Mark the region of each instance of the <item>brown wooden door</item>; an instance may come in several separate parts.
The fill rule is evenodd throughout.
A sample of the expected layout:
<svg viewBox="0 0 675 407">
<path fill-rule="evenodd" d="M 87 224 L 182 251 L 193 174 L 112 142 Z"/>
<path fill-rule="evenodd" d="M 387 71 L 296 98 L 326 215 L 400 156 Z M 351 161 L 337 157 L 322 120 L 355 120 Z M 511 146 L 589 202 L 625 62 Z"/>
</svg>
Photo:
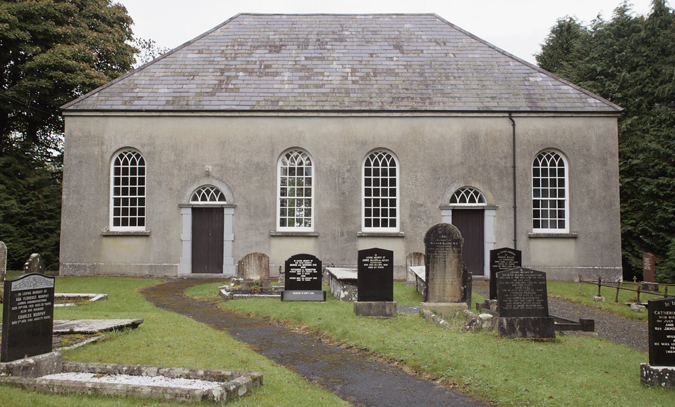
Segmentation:
<svg viewBox="0 0 675 407">
<path fill-rule="evenodd" d="M 200 208 L 192 207 L 192 273 L 223 273 L 224 214 L 223 208 Z"/>
<path fill-rule="evenodd" d="M 465 263 L 469 272 L 473 275 L 484 275 L 484 210 L 480 209 L 453 209 L 452 214 L 452 222 L 460 231 L 464 240 L 462 251 L 464 263 Z"/>
</svg>

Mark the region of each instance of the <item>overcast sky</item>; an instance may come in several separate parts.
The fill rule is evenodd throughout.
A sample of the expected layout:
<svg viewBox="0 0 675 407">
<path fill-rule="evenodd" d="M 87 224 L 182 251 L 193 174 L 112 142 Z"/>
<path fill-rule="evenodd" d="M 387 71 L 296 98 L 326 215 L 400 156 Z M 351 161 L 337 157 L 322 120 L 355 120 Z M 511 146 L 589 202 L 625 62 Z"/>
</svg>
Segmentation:
<svg viewBox="0 0 675 407">
<path fill-rule="evenodd" d="M 156 41 L 158 47 L 175 48 L 239 13 L 336 13 L 349 14 L 372 13 L 433 13 L 485 40 L 527 61 L 535 63 L 534 54 L 540 51 L 540 47 L 557 19 L 568 15 L 577 17 L 581 21 L 587 24 L 599 14 L 606 20 L 611 19 L 614 10 L 623 0 L 401 0 L 342 0 L 338 1 L 312 0 L 251 0 L 243 1 L 221 0 L 112 0 L 124 4 L 135 23 L 133 29 L 135 36 Z M 636 14 L 649 14 L 652 0 L 632 0 L 633 9 Z"/>
</svg>

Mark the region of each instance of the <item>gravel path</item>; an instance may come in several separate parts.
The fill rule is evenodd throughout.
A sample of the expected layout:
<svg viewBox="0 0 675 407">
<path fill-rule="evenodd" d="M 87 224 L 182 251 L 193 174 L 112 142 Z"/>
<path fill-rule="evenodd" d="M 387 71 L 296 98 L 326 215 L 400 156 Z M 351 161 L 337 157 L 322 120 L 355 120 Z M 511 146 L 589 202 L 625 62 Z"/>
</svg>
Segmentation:
<svg viewBox="0 0 675 407">
<path fill-rule="evenodd" d="M 614 342 L 626 345 L 645 353 L 649 351 L 648 342 L 648 324 L 646 320 L 635 320 L 629 319 L 604 311 L 599 310 L 589 306 L 549 296 L 548 300 L 549 306 L 549 314 L 569 319 L 578 320 L 581 318 L 595 319 L 595 330 L 598 335 Z M 485 283 L 475 283 L 473 288 L 475 292 L 485 297 L 489 296 L 489 286 Z"/>
</svg>

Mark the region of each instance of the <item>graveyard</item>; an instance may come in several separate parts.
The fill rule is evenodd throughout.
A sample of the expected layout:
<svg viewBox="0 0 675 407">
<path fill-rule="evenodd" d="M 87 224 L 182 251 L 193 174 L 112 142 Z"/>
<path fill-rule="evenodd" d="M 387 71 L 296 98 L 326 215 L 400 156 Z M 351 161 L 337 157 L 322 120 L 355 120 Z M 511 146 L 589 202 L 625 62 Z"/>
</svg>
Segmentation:
<svg viewBox="0 0 675 407">
<path fill-rule="evenodd" d="M 672 299 L 659 300 L 650 295 L 642 295 L 659 316 L 649 323 L 660 324 L 655 334 L 650 330 L 650 352 L 642 352 L 587 332 L 553 332 L 553 318 L 548 313 L 548 295 L 583 302 L 593 297 L 595 287 L 559 282 L 548 284 L 543 272 L 518 267 L 517 254 L 500 249 L 496 300 L 499 310 L 492 328 L 466 329 L 475 306 L 488 303 L 493 294 L 489 281 L 471 282 L 471 278 L 462 275 L 463 266 L 453 247 L 454 231 L 442 227 L 430 233 L 430 264 L 442 271 L 441 277 L 423 276 L 429 287 L 422 296 L 417 286 L 393 280 L 390 251 L 373 248 L 359 252 L 358 269 L 327 272 L 323 277 L 320 258 L 305 254 L 292 255 L 287 262 L 283 280 L 260 279 L 260 287 L 245 279 L 217 279 L 188 288 L 183 294 L 211 307 L 217 307 L 255 318 L 255 324 L 278 325 L 350 351 L 365 360 L 382 361 L 413 376 L 428 379 L 440 387 L 457 390 L 478 400 L 498 406 L 542 405 L 560 406 L 597 405 L 672 405 L 675 390 L 659 385 L 665 380 L 660 362 L 672 360 Z M 53 320 L 99 320 L 126 319 L 139 321 L 133 328 L 108 331 L 95 343 L 61 351 L 65 369 L 88 368 L 106 377 L 112 374 L 99 366 L 112 366 L 112 371 L 146 372 L 142 366 L 160 366 L 195 375 L 216 371 L 251 372 L 261 385 L 226 403 L 235 406 L 342 406 L 350 403 L 294 372 L 297 368 L 265 358 L 256 349 L 221 330 L 214 329 L 192 318 L 152 306 L 146 289 L 163 285 L 160 280 L 113 277 L 54 278 L 48 275 L 9 273 L 11 281 L 30 281 L 8 291 L 3 308 L 3 320 L 21 320 L 28 311 L 44 320 L 43 309 L 58 296 L 69 298 L 68 293 L 101 293 L 96 295 L 69 294 L 76 297 L 107 295 L 104 301 L 87 301 L 75 306 L 53 308 Z M 145 399 L 143 391 L 111 393 L 107 396 L 43 394 L 40 387 L 18 381 L 25 389 L 0 384 L 0 399 L 8 405 L 76 406 L 84 403 L 96 406 L 185 405 L 175 401 Z M 348 281 L 356 281 L 356 298 L 341 299 L 328 283 L 342 276 Z M 444 295 L 460 305 L 451 313 L 441 312 Z M 6 360 L 8 339 L 17 322 L 3 332 L 2 360 Z M 223 288 L 262 294 L 238 297 L 222 295 Z M 8 318 L 9 307 L 21 309 L 23 303 L 30 309 Z M 24 342 L 31 334 L 13 334 L 13 342 Z M 30 343 L 44 352 L 52 349 L 49 343 Z M 634 312 L 633 318 L 644 320 L 655 315 Z M 396 311 L 397 305 L 402 309 L 420 306 L 420 311 Z M 611 304 L 594 302 L 598 308 L 611 309 Z M 461 289 L 445 286 L 449 280 Z M 204 397 L 202 405 L 214 405 Z M 119 398 L 112 394 L 131 396 Z"/>
</svg>

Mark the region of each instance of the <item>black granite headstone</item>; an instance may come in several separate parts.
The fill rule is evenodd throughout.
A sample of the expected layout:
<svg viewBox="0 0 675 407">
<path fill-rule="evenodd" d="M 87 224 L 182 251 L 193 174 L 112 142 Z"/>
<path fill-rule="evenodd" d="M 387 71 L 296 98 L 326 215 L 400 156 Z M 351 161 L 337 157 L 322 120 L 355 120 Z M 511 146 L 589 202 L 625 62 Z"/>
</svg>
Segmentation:
<svg viewBox="0 0 675 407">
<path fill-rule="evenodd" d="M 648 300 L 649 346 L 649 364 L 652 366 L 675 366 L 675 298 L 671 298 Z"/>
<path fill-rule="evenodd" d="M 296 254 L 285 261 L 284 283 L 284 291 L 281 292 L 281 301 L 317 301 L 322 302 L 326 300 L 326 292 L 322 290 L 322 262 L 317 257 L 310 254 Z"/>
<path fill-rule="evenodd" d="M 285 290 L 291 291 L 300 290 L 322 290 L 322 262 L 317 257 L 310 254 L 297 254 L 285 260 Z"/>
<path fill-rule="evenodd" d="M 523 268 L 518 268 L 497 273 L 498 297 L 498 307 L 500 317 L 549 317 L 548 310 L 546 276 L 544 272 Z"/>
<path fill-rule="evenodd" d="M 0 347 L 0 362 L 8 362 L 22 358 L 52 352 L 53 313 L 54 301 L 54 277 L 34 273 L 32 274 L 25 274 L 11 280 L 6 280 L 4 284 L 4 299 L 2 337 L 2 343 Z"/>
<path fill-rule="evenodd" d="M 393 251 L 377 248 L 362 250 L 358 251 L 358 259 L 357 270 L 358 274 L 357 287 L 358 292 L 357 296 L 358 302 L 389 301 L 393 301 Z"/>
<path fill-rule="evenodd" d="M 520 250 L 508 248 L 501 248 L 490 251 L 490 284 L 489 299 L 497 299 L 497 273 L 505 270 L 522 267 L 522 254 Z"/>
</svg>

